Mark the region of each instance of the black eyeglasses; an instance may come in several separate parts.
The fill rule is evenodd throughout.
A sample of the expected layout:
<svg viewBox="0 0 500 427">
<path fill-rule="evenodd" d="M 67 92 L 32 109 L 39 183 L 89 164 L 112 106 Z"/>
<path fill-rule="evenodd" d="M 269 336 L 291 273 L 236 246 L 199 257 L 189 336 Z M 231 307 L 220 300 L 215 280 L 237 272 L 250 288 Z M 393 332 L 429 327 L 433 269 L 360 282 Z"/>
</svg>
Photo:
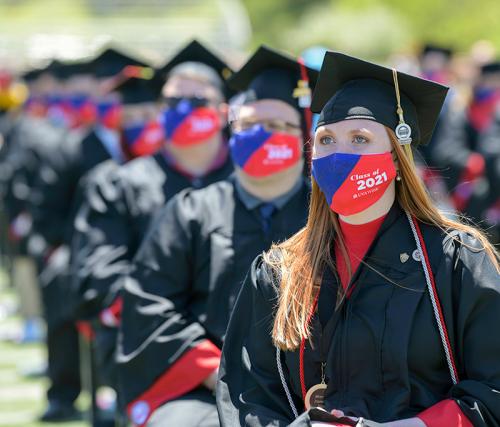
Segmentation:
<svg viewBox="0 0 500 427">
<path fill-rule="evenodd" d="M 165 97 L 164 99 L 163 97 L 163 102 L 170 108 L 174 108 L 180 103 L 183 101 L 189 101 L 191 105 L 193 105 L 195 108 L 208 106 L 207 105 L 211 103 L 208 99 L 200 97 Z"/>
<path fill-rule="evenodd" d="M 301 130 L 301 126 L 282 120 L 275 119 L 273 120 L 237 120 L 231 123 L 233 131 L 240 132 L 251 128 L 257 125 L 261 125 L 266 131 L 271 132 L 296 133 Z"/>
</svg>

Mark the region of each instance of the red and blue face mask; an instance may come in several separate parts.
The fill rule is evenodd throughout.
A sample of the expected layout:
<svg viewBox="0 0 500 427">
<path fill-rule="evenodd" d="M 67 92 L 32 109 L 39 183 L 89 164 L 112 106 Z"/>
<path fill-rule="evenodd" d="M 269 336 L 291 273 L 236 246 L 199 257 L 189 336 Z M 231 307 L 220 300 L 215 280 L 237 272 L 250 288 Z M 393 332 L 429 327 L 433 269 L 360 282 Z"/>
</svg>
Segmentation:
<svg viewBox="0 0 500 427">
<path fill-rule="evenodd" d="M 116 130 L 120 127 L 121 121 L 122 112 L 122 108 L 121 104 L 117 101 L 101 101 L 97 103 L 97 119 L 100 124 L 105 127 L 111 129 Z"/>
<path fill-rule="evenodd" d="M 301 158 L 301 141 L 299 137 L 295 135 L 285 133 L 271 132 L 267 131 L 262 125 L 256 124 L 250 128 L 238 132 L 234 132 L 229 142 L 230 152 L 234 163 L 250 176 L 258 178 L 265 177 L 282 171 L 296 164 Z"/>
<path fill-rule="evenodd" d="M 27 99 L 25 103 L 23 108 L 26 113 L 31 116 L 36 117 L 42 118 L 46 116 L 48 107 L 48 103 L 44 97 L 40 96 L 32 96 Z"/>
<path fill-rule="evenodd" d="M 163 113 L 161 117 L 161 121 L 164 127 L 167 140 L 171 144 L 181 147 L 189 146 L 207 141 L 216 135 L 221 130 L 222 126 L 221 120 L 218 112 L 214 107 L 208 107 L 206 99 L 196 98 L 167 98 L 168 106 Z"/>
<path fill-rule="evenodd" d="M 448 74 L 444 71 L 427 71 L 423 73 L 423 77 L 428 80 L 429 80 L 442 84 L 448 84 L 449 80 Z"/>
<path fill-rule="evenodd" d="M 73 113 L 67 98 L 60 95 L 49 95 L 47 98 L 47 105 L 46 116 L 49 121 L 54 125 L 58 127 L 67 128 L 71 128 L 73 121 Z"/>
<path fill-rule="evenodd" d="M 97 114 L 97 108 L 95 104 L 90 97 L 84 94 L 74 94 L 69 97 L 67 101 L 72 117 L 72 127 L 76 127 L 90 125 L 96 122 Z"/>
<path fill-rule="evenodd" d="M 344 216 L 354 215 L 367 209 L 380 199 L 396 176 L 396 169 L 390 152 L 378 154 L 358 154 L 334 153 L 321 158 L 313 159 L 312 164 L 312 173 L 319 187 L 324 194 L 328 204 L 333 211 Z"/>
<path fill-rule="evenodd" d="M 161 148 L 165 139 L 164 130 L 159 121 L 157 120 L 153 120 L 146 123 L 136 124 L 129 126 L 124 126 L 122 132 L 123 139 L 131 155 L 135 157 L 149 155 L 153 154 Z"/>
<path fill-rule="evenodd" d="M 477 87 L 474 91 L 474 95 L 473 100 L 469 108 L 468 115 L 469 120 L 473 127 L 479 132 L 485 131 L 489 126 L 493 120 L 494 114 L 500 102 L 500 89 L 494 89 L 481 87 Z"/>
</svg>

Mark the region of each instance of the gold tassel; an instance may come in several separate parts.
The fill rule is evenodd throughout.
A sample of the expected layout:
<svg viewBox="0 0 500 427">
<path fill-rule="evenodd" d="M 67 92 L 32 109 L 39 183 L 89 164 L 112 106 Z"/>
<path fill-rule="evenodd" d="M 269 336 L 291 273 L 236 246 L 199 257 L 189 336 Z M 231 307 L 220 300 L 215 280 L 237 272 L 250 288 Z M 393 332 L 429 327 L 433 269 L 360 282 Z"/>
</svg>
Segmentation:
<svg viewBox="0 0 500 427">
<path fill-rule="evenodd" d="M 403 125 L 410 129 L 408 125 L 405 125 L 404 117 L 404 113 L 401 104 L 399 85 L 397 73 L 397 70 L 393 68 L 393 77 L 395 89 L 397 105 L 397 113 L 399 117 L 399 125 L 396 130 L 396 134 L 398 134 L 398 128 Z M 414 160 L 411 145 L 411 139 L 409 139 L 410 144 L 406 140 L 404 144 L 400 139 L 400 142 L 404 149 L 406 155 L 412 164 L 414 164 Z M 399 140 L 399 134 L 398 137 Z"/>
<path fill-rule="evenodd" d="M 403 147 L 406 154 L 411 163 L 414 164 L 414 160 L 412 151 L 411 144 L 406 144 L 408 145 L 404 145 Z"/>
</svg>

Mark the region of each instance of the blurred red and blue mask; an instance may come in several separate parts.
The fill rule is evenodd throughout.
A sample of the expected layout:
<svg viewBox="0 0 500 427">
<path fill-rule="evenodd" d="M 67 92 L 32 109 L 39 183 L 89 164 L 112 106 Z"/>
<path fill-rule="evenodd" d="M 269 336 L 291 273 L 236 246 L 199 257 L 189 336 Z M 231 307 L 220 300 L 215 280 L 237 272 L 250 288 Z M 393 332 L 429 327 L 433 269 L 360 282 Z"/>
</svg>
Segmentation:
<svg viewBox="0 0 500 427">
<path fill-rule="evenodd" d="M 334 153 L 321 158 L 313 159 L 312 164 L 312 173 L 319 187 L 324 194 L 328 204 L 334 212 L 346 216 L 357 214 L 367 209 L 377 202 L 384 194 L 396 176 L 396 169 L 390 152 L 378 154 L 362 154 Z"/>
<path fill-rule="evenodd" d="M 49 95 L 47 98 L 47 105 L 46 116 L 51 123 L 57 127 L 70 128 L 73 123 L 73 113 L 69 104 L 66 98 L 60 95 Z"/>
<path fill-rule="evenodd" d="M 84 94 L 74 94 L 69 96 L 68 101 L 67 100 L 72 116 L 72 127 L 76 127 L 90 125 L 96 122 L 97 116 L 97 108 L 95 104 L 90 97 Z"/>
<path fill-rule="evenodd" d="M 23 108 L 26 113 L 31 116 L 36 117 L 42 118 L 46 116 L 48 107 L 48 103 L 43 96 L 32 96 L 27 99 L 25 103 Z"/>
<path fill-rule="evenodd" d="M 426 79 L 429 80 L 442 84 L 448 84 L 449 82 L 449 76 L 447 72 L 445 71 L 440 70 L 438 71 L 425 71 L 422 76 Z"/>
<path fill-rule="evenodd" d="M 469 105 L 468 117 L 471 124 L 478 132 L 483 132 L 489 127 L 493 120 L 495 111 L 500 103 L 500 89 L 496 89 L 480 87 L 477 87 L 474 91 L 473 99 L 470 106 Z"/>
<path fill-rule="evenodd" d="M 129 126 L 124 126 L 122 132 L 123 140 L 131 155 L 135 157 L 149 155 L 153 154 L 161 148 L 165 140 L 165 136 L 163 128 L 158 120 L 153 120 L 146 123 L 136 124 Z"/>
<path fill-rule="evenodd" d="M 214 137 L 222 128 L 221 119 L 218 110 L 207 105 L 207 100 L 200 98 L 168 98 L 167 101 L 168 106 L 162 114 L 161 119 L 168 142 L 179 147 L 184 147 L 202 143 Z"/>
<path fill-rule="evenodd" d="M 229 144 L 231 155 L 233 162 L 249 175 L 256 178 L 265 177 L 282 171 L 296 164 L 301 158 L 301 140 L 298 136 L 286 133 L 274 132 L 267 131 L 261 124 L 257 124 L 249 128 L 238 132 L 234 132 L 230 139 Z"/>
<path fill-rule="evenodd" d="M 122 105 L 117 101 L 101 101 L 97 103 L 97 119 L 99 123 L 103 126 L 107 128 L 116 130 L 120 127 L 122 114 Z"/>
</svg>

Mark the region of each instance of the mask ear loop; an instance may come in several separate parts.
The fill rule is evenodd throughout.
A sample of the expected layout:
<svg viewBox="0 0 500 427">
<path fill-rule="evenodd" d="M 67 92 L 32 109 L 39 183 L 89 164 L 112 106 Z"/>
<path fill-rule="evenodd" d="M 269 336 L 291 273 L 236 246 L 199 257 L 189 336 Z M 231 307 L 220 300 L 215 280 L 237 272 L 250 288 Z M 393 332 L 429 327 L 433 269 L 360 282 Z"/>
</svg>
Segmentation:
<svg viewBox="0 0 500 427">
<path fill-rule="evenodd" d="M 399 85 L 398 81 L 397 70 L 393 68 L 393 77 L 395 88 L 397 104 L 397 113 L 399 117 L 399 123 L 395 130 L 396 135 L 400 144 L 403 148 L 407 156 L 412 163 L 414 163 L 413 155 L 411 147 L 411 127 L 405 123 L 404 118 L 404 113 L 401 104 Z"/>
</svg>

